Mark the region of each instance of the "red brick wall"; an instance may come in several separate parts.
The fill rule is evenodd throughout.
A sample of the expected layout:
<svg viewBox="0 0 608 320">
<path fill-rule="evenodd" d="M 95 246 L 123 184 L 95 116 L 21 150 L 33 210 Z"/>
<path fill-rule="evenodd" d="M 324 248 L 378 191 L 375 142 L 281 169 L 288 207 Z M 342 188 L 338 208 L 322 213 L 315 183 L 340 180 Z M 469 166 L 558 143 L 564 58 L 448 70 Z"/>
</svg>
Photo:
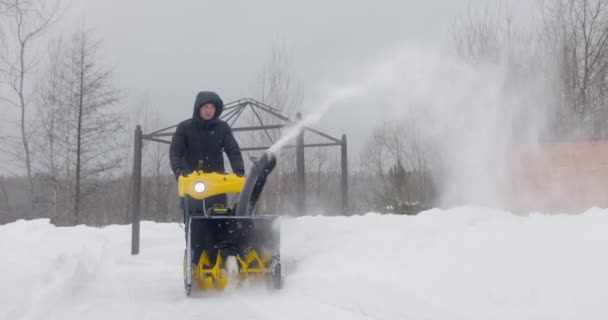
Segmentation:
<svg viewBox="0 0 608 320">
<path fill-rule="evenodd" d="M 608 141 L 560 144 L 551 144 L 536 146 L 514 146 L 511 153 L 507 175 L 506 195 L 507 207 L 517 212 L 529 212 L 534 211 L 579 213 L 591 207 L 599 207 L 608 208 Z"/>
</svg>

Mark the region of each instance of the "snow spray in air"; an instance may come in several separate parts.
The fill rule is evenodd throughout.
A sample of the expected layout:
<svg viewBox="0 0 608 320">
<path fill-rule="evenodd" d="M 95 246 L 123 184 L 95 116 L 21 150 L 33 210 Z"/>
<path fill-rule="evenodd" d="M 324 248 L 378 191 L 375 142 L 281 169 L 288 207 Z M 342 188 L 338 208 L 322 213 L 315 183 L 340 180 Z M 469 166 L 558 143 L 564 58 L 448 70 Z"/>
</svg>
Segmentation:
<svg viewBox="0 0 608 320">
<path fill-rule="evenodd" d="M 318 110 L 306 116 L 291 127 L 269 148 L 269 152 L 277 154 L 277 151 L 290 141 L 296 137 L 304 127 L 309 126 L 316 123 L 329 111 L 331 107 L 340 103 L 341 101 L 346 100 L 357 95 L 361 91 L 360 87 L 354 86 L 345 87 L 339 88 L 326 97 L 319 105 Z"/>
<path fill-rule="evenodd" d="M 394 66 L 396 62 L 391 60 L 378 65 L 373 65 L 359 74 L 356 81 L 337 86 L 331 86 L 326 89 L 327 93 L 323 99 L 316 105 L 315 111 L 305 116 L 299 121 L 295 122 L 268 150 L 274 154 L 287 143 L 296 137 L 304 127 L 312 125 L 318 122 L 328 112 L 334 107 L 347 102 L 355 98 L 363 96 L 370 92 L 378 90 L 393 82 L 396 75 Z"/>
</svg>

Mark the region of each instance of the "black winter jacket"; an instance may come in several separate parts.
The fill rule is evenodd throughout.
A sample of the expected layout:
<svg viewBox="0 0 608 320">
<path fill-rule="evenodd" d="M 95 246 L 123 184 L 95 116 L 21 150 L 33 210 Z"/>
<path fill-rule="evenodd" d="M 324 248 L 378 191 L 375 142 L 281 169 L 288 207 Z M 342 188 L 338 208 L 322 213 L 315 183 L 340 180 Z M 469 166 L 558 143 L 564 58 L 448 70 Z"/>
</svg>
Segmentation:
<svg viewBox="0 0 608 320">
<path fill-rule="evenodd" d="M 223 110 L 223 102 L 217 94 L 212 92 L 199 92 L 194 103 L 194 110 L 192 118 L 179 123 L 173 136 L 170 148 L 170 165 L 177 178 L 181 169 L 187 174 L 197 169 L 199 160 L 203 161 L 202 169 L 206 172 L 225 172 L 224 163 L 222 151 L 226 153 L 230 162 L 233 172 L 239 174 L 244 174 L 244 163 L 239 146 L 232 133 L 231 129 L 227 123 L 218 119 Z M 199 115 L 199 108 L 206 103 L 215 104 L 216 112 L 212 120 L 204 120 Z"/>
</svg>

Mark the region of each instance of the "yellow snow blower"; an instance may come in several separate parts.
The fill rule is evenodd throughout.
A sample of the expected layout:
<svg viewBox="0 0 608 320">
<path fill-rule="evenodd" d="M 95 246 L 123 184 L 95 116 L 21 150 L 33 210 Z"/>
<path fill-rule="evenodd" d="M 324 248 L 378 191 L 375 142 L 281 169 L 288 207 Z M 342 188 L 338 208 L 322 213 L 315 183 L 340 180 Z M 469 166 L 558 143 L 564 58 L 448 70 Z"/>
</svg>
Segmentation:
<svg viewBox="0 0 608 320">
<path fill-rule="evenodd" d="M 256 203 L 260 196 L 267 177 L 275 166 L 277 160 L 273 154 L 267 152 L 259 158 L 246 178 L 233 174 L 195 171 L 186 176 L 180 176 L 178 180 L 178 193 L 183 202 L 183 211 L 186 236 L 186 246 L 184 256 L 184 283 L 186 294 L 190 296 L 193 285 L 203 291 L 211 288 L 224 289 L 232 281 L 236 281 L 237 285 L 262 279 L 272 288 L 279 290 L 282 286 L 280 255 L 280 226 L 277 215 L 255 215 Z M 230 193 L 239 193 L 235 207 L 214 206 L 207 208 L 203 202 L 210 197 Z M 195 201 L 202 201 L 203 213 L 193 209 Z"/>
</svg>

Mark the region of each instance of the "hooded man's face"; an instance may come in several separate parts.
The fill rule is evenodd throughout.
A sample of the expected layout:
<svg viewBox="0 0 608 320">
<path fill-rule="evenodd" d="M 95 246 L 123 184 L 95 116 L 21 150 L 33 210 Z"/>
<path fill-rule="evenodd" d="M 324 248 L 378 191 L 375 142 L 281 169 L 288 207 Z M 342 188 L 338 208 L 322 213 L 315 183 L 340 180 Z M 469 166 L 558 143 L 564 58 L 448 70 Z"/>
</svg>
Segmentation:
<svg viewBox="0 0 608 320">
<path fill-rule="evenodd" d="M 199 116 L 204 120 L 210 120 L 214 117 L 216 110 L 216 106 L 211 103 L 206 103 L 199 108 Z"/>
</svg>

